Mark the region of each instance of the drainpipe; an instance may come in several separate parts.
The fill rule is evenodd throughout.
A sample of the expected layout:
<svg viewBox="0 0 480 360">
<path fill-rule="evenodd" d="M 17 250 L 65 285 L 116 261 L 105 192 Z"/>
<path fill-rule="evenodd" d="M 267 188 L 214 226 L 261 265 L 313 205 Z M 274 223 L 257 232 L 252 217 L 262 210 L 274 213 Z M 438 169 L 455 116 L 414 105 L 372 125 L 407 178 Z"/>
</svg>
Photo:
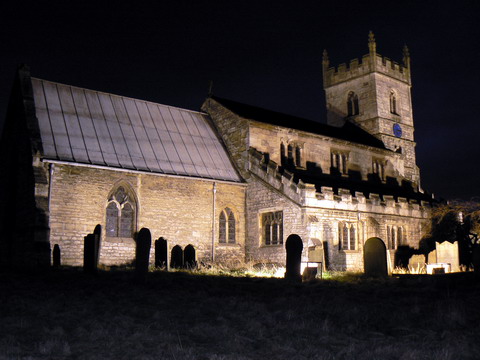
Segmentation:
<svg viewBox="0 0 480 360">
<path fill-rule="evenodd" d="M 215 207 L 216 199 L 216 193 L 217 189 L 216 186 L 216 182 L 213 182 L 212 192 L 213 196 L 212 211 L 212 250 L 211 257 L 212 263 L 214 262 L 215 258 L 215 243 L 216 235 L 215 228 L 216 222 L 215 224 L 216 216 L 216 205 Z"/>
</svg>

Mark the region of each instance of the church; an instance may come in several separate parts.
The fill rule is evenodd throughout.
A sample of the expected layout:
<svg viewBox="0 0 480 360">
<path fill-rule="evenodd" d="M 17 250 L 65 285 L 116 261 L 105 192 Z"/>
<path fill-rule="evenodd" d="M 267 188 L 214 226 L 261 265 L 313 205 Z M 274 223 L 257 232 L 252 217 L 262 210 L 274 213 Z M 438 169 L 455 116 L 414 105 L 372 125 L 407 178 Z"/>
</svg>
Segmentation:
<svg viewBox="0 0 480 360">
<path fill-rule="evenodd" d="M 196 262 L 220 262 L 234 267 L 245 262 L 285 264 L 285 244 L 291 236 L 302 240 L 302 261 L 322 261 L 330 270 L 363 270 L 363 247 L 368 238 L 377 237 L 384 241 L 390 268 L 394 267 L 394 254 L 399 246 L 417 247 L 429 224 L 432 197 L 421 189 L 419 169 L 416 164 L 411 95 L 410 56 L 405 46 L 401 64 L 377 54 L 374 36 L 369 33 L 368 54 L 335 67 L 331 66 L 326 51 L 323 56 L 323 85 L 326 95 L 327 125 L 210 95 L 199 112 L 57 83 L 32 77 L 26 65 L 19 68 L 13 88 L 0 145 L 4 160 L 0 189 L 0 266 L 50 267 L 53 247 L 60 251 L 61 265 L 82 266 L 84 237 L 99 224 L 101 228 L 99 263 L 108 266 L 131 264 L 135 255 L 135 235 L 143 227 L 150 229 L 153 244 L 162 241 L 170 254 L 193 248 Z M 155 263 L 157 246 L 152 246 L 150 262 Z"/>
</svg>

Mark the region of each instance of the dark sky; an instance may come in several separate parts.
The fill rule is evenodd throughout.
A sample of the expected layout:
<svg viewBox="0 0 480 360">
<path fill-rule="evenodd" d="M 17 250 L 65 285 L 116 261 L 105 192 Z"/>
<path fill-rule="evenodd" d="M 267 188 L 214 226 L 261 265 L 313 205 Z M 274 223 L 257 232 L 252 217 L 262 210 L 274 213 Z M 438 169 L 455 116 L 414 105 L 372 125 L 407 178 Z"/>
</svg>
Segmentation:
<svg viewBox="0 0 480 360">
<path fill-rule="evenodd" d="M 367 40 L 370 29 L 375 33 L 379 53 L 401 63 L 403 44 L 409 45 L 412 61 L 413 105 L 417 147 L 417 161 L 421 171 L 423 187 L 438 197 L 467 199 L 480 195 L 480 119 L 478 115 L 480 72 L 480 5 L 477 1 L 451 1 L 446 6 L 437 1 L 262 1 L 201 1 L 164 1 L 119 3 L 112 1 L 91 3 L 87 1 L 17 1 L 17 5 L 0 5 L 0 100 L 1 128 L 15 69 L 20 62 L 28 64 L 34 77 L 190 109 L 198 110 L 208 91 L 209 80 L 214 80 L 214 95 L 322 122 L 326 119 L 321 69 L 323 48 L 328 50 L 332 66 L 368 53 Z"/>
</svg>

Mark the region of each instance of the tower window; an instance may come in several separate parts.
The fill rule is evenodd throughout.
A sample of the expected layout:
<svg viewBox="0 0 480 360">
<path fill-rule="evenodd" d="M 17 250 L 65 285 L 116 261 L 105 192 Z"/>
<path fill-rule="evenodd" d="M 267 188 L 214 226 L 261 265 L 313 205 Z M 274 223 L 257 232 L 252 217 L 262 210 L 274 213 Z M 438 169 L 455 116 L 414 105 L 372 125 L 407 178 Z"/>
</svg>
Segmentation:
<svg viewBox="0 0 480 360">
<path fill-rule="evenodd" d="M 398 115 L 397 110 L 397 101 L 395 92 L 392 90 L 390 93 L 390 113 L 397 115 Z"/>
<path fill-rule="evenodd" d="M 358 96 L 354 92 L 350 92 L 348 93 L 347 102 L 347 110 L 348 116 L 354 116 L 359 114 L 359 107 Z"/>
</svg>

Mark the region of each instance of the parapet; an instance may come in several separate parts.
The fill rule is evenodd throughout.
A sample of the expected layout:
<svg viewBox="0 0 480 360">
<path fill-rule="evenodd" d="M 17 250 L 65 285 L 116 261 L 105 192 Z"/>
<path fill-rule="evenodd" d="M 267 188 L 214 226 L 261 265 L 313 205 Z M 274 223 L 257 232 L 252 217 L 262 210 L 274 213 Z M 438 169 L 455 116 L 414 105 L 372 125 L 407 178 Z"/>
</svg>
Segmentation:
<svg viewBox="0 0 480 360">
<path fill-rule="evenodd" d="M 337 68 L 328 66 L 330 65 L 327 52 L 323 52 L 323 78 L 324 88 L 326 88 L 351 79 L 371 73 L 376 72 L 384 74 L 411 85 L 410 68 L 410 56 L 406 45 L 403 50 L 403 63 L 401 64 L 382 56 L 376 52 L 376 44 L 374 36 L 372 32 L 369 33 L 369 54 L 364 55 L 360 61 L 356 58 L 351 60 L 348 66 L 344 63 L 337 66 Z"/>
<path fill-rule="evenodd" d="M 252 147 L 248 150 L 249 158 L 248 156 L 249 171 L 269 185 L 282 193 L 293 201 L 302 206 L 314 206 L 347 210 L 355 210 L 379 212 L 387 214 L 394 214 L 412 215 L 412 211 L 418 214 L 431 208 L 431 203 L 423 200 L 421 201 L 388 195 L 382 195 L 374 193 L 353 192 L 349 189 L 339 188 L 335 194 L 333 187 L 321 186 L 319 192 L 316 184 L 305 183 L 300 179 L 296 179 L 294 174 L 282 168 L 275 162 L 271 160 L 269 156 Z"/>
</svg>

